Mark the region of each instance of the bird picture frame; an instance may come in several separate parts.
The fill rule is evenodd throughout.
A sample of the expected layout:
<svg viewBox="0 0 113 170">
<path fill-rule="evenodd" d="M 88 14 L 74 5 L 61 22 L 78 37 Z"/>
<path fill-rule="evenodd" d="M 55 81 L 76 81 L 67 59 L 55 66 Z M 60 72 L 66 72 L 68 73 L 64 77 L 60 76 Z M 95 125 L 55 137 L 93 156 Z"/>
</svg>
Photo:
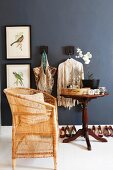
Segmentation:
<svg viewBox="0 0 113 170">
<path fill-rule="evenodd" d="M 6 59 L 31 59 L 31 26 L 29 25 L 20 25 L 22 26 L 18 25 L 14 26 L 10 25 L 12 26 L 5 26 L 6 38 Z"/>
<path fill-rule="evenodd" d="M 30 84 L 31 80 L 30 82 L 31 77 L 30 79 L 31 71 L 31 65 L 29 64 L 16 63 L 14 64 L 6 64 L 6 87 L 8 88 L 13 87 L 11 88 L 16 87 L 21 87 L 30 88 Z"/>
</svg>

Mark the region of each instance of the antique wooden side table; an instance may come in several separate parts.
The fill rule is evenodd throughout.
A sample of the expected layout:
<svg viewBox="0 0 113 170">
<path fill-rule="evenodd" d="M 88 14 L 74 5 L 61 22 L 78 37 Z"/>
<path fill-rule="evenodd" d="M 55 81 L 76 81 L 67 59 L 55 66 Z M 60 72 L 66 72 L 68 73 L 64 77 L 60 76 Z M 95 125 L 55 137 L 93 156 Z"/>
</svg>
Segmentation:
<svg viewBox="0 0 113 170">
<path fill-rule="evenodd" d="M 77 100 L 81 103 L 82 107 L 82 129 L 79 129 L 75 135 L 71 137 L 67 138 L 63 140 L 63 143 L 67 143 L 76 139 L 80 136 L 83 136 L 85 138 L 87 145 L 87 149 L 90 150 L 91 150 L 91 146 L 89 138 L 89 134 L 90 135 L 96 139 L 97 140 L 102 142 L 106 142 L 108 141 L 104 138 L 98 136 L 89 128 L 88 127 L 88 109 L 87 109 L 89 101 L 91 101 L 93 99 L 98 99 L 96 98 L 107 96 L 108 94 L 91 95 L 85 94 L 81 94 L 83 95 L 79 94 L 79 95 L 73 92 L 72 94 L 72 90 L 71 88 L 71 92 L 70 94 L 68 89 L 68 94 L 66 90 L 66 94 L 64 89 L 62 93 L 61 91 L 61 96 L 65 97 L 66 98 L 72 98 Z"/>
</svg>

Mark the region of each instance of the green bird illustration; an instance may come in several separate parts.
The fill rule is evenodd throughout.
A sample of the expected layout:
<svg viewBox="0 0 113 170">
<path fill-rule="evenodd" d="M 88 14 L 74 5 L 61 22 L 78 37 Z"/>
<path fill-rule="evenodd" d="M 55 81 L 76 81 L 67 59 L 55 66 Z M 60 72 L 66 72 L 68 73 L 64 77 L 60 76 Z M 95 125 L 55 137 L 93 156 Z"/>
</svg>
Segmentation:
<svg viewBox="0 0 113 170">
<path fill-rule="evenodd" d="M 14 84 L 16 84 L 18 87 L 19 83 L 22 87 L 24 85 L 23 82 L 23 73 L 22 72 L 16 73 L 18 72 L 13 72 L 13 76 L 14 75 L 16 80 Z"/>
<path fill-rule="evenodd" d="M 22 34 L 17 40 L 10 44 L 11 46 L 15 44 L 15 43 L 19 44 L 23 41 L 24 37 Z"/>
</svg>

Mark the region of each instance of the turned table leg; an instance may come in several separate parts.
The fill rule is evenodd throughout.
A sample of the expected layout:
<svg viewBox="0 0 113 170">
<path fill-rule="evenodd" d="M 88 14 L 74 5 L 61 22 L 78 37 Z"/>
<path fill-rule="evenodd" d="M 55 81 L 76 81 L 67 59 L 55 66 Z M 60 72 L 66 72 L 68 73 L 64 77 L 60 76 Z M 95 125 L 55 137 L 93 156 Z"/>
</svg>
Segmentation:
<svg viewBox="0 0 113 170">
<path fill-rule="evenodd" d="M 84 129 L 82 129 L 84 133 L 84 137 L 86 141 L 88 150 L 91 150 L 91 146 L 89 138 L 88 127 L 88 112 L 87 108 L 88 102 L 86 101 L 88 100 L 84 101 L 82 105 L 83 105 L 82 116 L 82 122 L 83 126 L 82 124 L 83 128 Z"/>
</svg>

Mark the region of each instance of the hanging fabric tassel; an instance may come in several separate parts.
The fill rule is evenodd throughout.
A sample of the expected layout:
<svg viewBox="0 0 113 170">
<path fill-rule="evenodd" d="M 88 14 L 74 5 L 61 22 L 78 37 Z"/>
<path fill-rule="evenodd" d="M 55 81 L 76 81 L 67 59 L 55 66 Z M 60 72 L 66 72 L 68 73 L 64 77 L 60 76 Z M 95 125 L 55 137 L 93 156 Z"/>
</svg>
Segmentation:
<svg viewBox="0 0 113 170">
<path fill-rule="evenodd" d="M 42 65 L 44 73 L 45 74 L 46 74 L 46 70 L 47 62 L 47 55 L 44 49 L 44 52 L 42 54 Z"/>
</svg>

